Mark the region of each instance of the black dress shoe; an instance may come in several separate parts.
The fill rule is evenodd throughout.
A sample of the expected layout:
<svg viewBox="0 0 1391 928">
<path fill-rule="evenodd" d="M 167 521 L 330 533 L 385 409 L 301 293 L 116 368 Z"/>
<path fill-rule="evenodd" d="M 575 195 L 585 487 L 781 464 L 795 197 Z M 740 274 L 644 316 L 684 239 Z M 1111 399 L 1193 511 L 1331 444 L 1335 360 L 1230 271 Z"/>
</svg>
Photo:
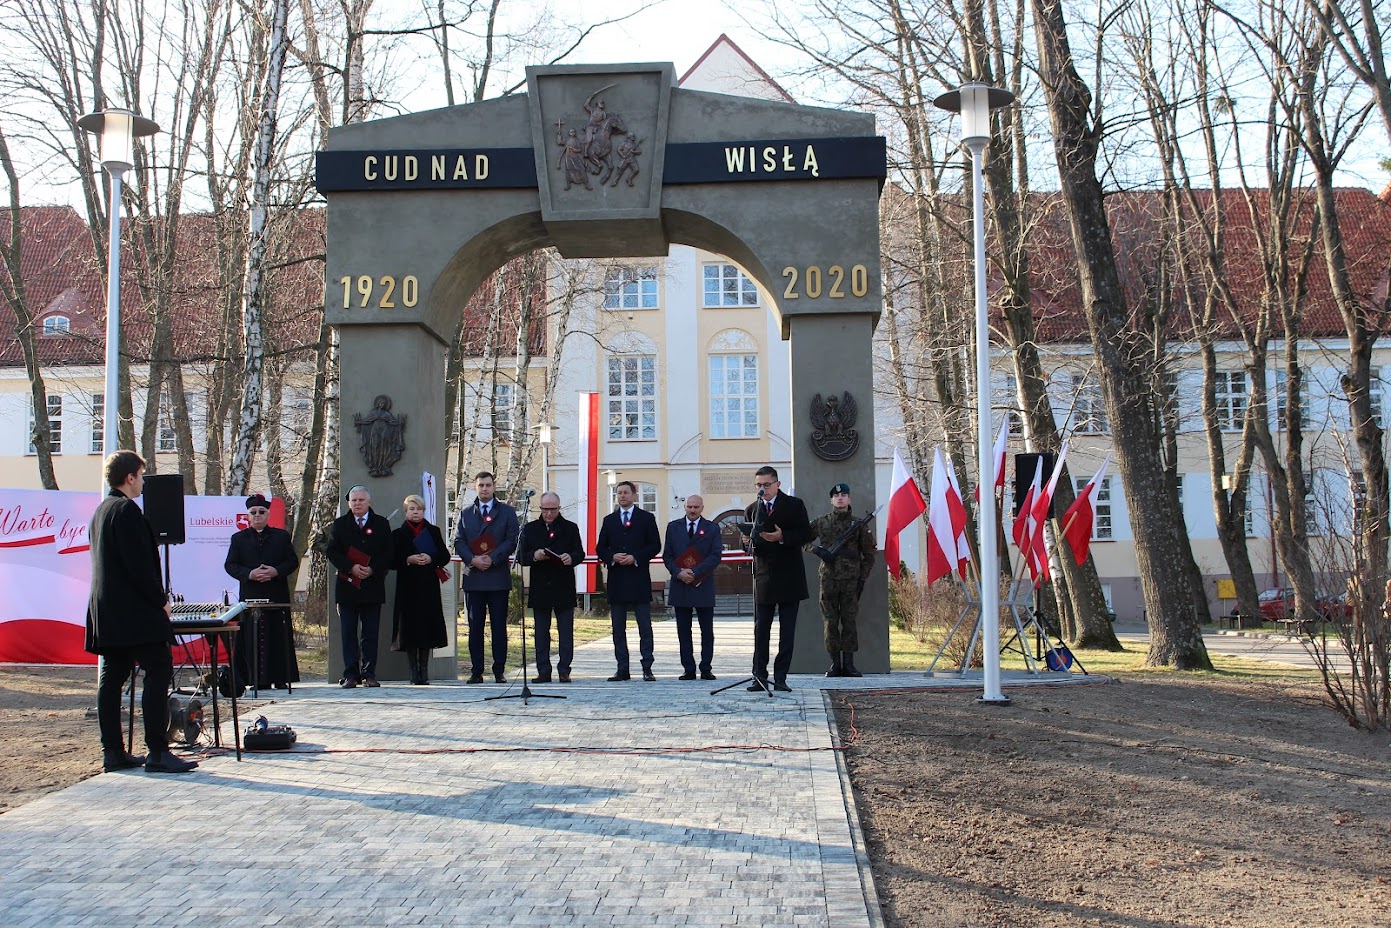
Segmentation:
<svg viewBox="0 0 1391 928">
<path fill-rule="evenodd" d="M 759 679 L 760 678 L 755 678 L 753 683 L 745 689 L 749 692 L 765 692 L 768 688 L 767 682 Z"/>
<path fill-rule="evenodd" d="M 647 682 L 652 682 L 656 681 L 656 677 L 651 670 L 644 670 L 642 674 L 643 680 Z"/>
<path fill-rule="evenodd" d="M 345 689 L 356 688 L 359 684 L 359 679 L 354 676 L 349 676 L 340 681 L 340 686 Z"/>
<path fill-rule="evenodd" d="M 792 692 L 792 688 L 784 682 L 780 681 L 774 681 L 773 685 L 773 689 L 780 692 Z"/>
<path fill-rule="evenodd" d="M 495 683 L 502 684 L 507 683 L 506 676 L 502 673 L 495 673 L 494 675 Z"/>
<path fill-rule="evenodd" d="M 684 681 L 694 680 L 698 678 L 694 671 L 688 671 L 681 674 L 677 679 Z"/>
<path fill-rule="evenodd" d="M 466 681 L 467 684 L 480 684 L 484 682 L 482 675 L 478 673 L 474 673 Z"/>
<path fill-rule="evenodd" d="M 566 684 L 571 682 L 571 675 L 567 673 L 561 673 L 559 676 L 559 683 Z"/>
<path fill-rule="evenodd" d="M 127 753 L 124 749 L 116 752 L 103 751 L 103 771 L 110 772 L 139 767 L 145 763 L 145 756 Z"/>
<path fill-rule="evenodd" d="M 380 687 L 380 684 L 374 676 L 367 676 L 362 682 L 363 687 L 376 688 Z"/>
<path fill-rule="evenodd" d="M 704 670 L 700 672 L 700 679 L 707 681 L 713 681 L 718 678 L 709 670 Z"/>
<path fill-rule="evenodd" d="M 616 672 L 612 677 L 607 678 L 608 682 L 621 682 L 630 680 L 631 678 L 630 674 L 626 672 Z"/>
<path fill-rule="evenodd" d="M 152 754 L 146 760 L 144 765 L 146 772 L 177 773 L 184 773 L 192 771 L 198 767 L 198 762 L 181 758 L 169 751 L 156 755 Z"/>
<path fill-rule="evenodd" d="M 533 680 L 533 682 L 539 684 L 552 682 L 551 674 L 537 675 Z"/>
</svg>

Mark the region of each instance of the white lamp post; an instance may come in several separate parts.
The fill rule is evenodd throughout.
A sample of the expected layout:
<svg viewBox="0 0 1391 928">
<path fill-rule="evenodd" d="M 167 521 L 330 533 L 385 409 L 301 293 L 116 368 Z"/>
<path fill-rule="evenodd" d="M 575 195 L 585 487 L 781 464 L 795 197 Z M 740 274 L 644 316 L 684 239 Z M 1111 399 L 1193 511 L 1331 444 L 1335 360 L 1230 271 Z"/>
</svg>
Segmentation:
<svg viewBox="0 0 1391 928">
<path fill-rule="evenodd" d="M 1000 682 L 999 599 L 1000 566 L 996 538 L 996 501 L 993 489 L 995 482 L 991 435 L 988 308 L 986 290 L 985 224 L 983 186 L 983 159 L 991 133 L 990 111 L 1007 105 L 1015 99 L 1011 93 L 979 83 L 969 83 L 936 98 L 933 105 L 961 115 L 961 141 L 972 157 L 975 284 L 976 361 L 980 506 L 977 516 L 980 563 L 982 646 L 984 650 L 983 692 L 979 703 L 1007 705 L 1011 701 L 1003 693 Z"/>
<path fill-rule="evenodd" d="M 551 489 L 550 484 L 549 461 L 549 449 L 554 440 L 556 427 L 553 423 L 543 422 L 535 426 L 538 440 L 542 447 L 543 461 L 543 493 L 549 493 Z"/>
<path fill-rule="evenodd" d="M 112 179 L 109 212 L 108 279 L 103 426 L 103 454 L 108 455 L 117 450 L 118 396 L 118 364 L 120 345 L 120 237 L 122 180 L 125 172 L 133 167 L 133 147 L 135 138 L 153 135 L 159 131 L 158 125 L 150 119 L 139 116 L 127 109 L 115 108 L 83 116 L 76 122 L 79 127 L 100 136 L 101 163 Z"/>
</svg>

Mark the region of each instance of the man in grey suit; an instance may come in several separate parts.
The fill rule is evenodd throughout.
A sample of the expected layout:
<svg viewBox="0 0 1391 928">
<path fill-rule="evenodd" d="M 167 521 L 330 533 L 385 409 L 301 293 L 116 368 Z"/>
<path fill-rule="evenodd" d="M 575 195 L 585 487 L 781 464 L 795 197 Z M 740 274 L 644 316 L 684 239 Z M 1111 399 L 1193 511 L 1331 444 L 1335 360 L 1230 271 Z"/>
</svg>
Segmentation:
<svg viewBox="0 0 1391 928">
<path fill-rule="evenodd" d="M 492 643 L 492 671 L 496 683 L 507 683 L 504 675 L 507 653 L 507 612 L 512 583 L 510 559 L 517 546 L 520 525 L 515 510 L 494 497 L 494 475 L 484 470 L 475 477 L 476 498 L 473 504 L 460 513 L 454 547 L 466 569 L 463 585 L 468 616 L 471 674 L 466 683 L 483 683 L 484 637 L 485 619 L 490 621 Z"/>
<path fill-rule="evenodd" d="M 692 636 L 692 612 L 697 616 L 701 635 L 700 680 L 715 680 L 711 665 L 713 654 L 713 611 L 715 603 L 715 583 L 713 575 L 721 560 L 723 547 L 718 525 L 702 518 L 703 498 L 693 494 L 684 499 L 685 517 L 670 522 L 666 528 L 663 561 L 671 576 L 668 601 L 675 614 L 683 673 L 680 680 L 696 680 L 697 675 Z"/>
<path fill-rule="evenodd" d="M 641 660 L 644 681 L 655 681 L 652 666 L 654 658 L 650 608 L 652 595 L 649 562 L 661 553 L 661 541 L 655 517 L 636 505 L 636 485 L 625 480 L 615 487 L 618 508 L 604 518 L 596 546 L 597 558 L 608 568 L 606 592 L 610 607 L 612 632 L 617 669 L 610 682 L 630 680 L 630 662 L 626 631 L 628 606 L 632 606 L 639 631 Z"/>
</svg>

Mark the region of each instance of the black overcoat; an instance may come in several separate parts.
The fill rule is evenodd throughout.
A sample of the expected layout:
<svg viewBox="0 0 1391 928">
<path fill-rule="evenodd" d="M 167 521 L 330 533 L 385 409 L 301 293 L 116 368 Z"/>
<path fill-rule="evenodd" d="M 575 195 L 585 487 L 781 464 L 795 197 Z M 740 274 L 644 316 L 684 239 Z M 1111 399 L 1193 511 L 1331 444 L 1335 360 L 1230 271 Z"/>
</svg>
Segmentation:
<svg viewBox="0 0 1391 928">
<path fill-rule="evenodd" d="M 436 570 L 447 567 L 451 559 L 450 552 L 438 527 L 426 520 L 423 533 L 428 533 L 434 547 L 433 552 L 421 552 L 416 543 L 416 537 L 409 525 L 404 524 L 392 533 L 393 567 L 398 573 L 395 593 L 392 644 L 394 650 L 404 651 L 445 647 L 448 643 L 448 632 L 444 617 L 441 596 L 441 581 Z M 432 562 L 428 565 L 406 564 L 406 558 L 417 553 L 432 553 Z"/>
<path fill-rule="evenodd" d="M 140 507 L 122 493 L 113 489 L 95 510 L 88 532 L 92 562 L 90 595 L 86 621 L 85 648 L 90 653 L 101 654 L 136 646 L 173 641 L 172 625 L 164 610 L 166 598 L 154 534 Z"/>
<path fill-rule="evenodd" d="M 784 536 L 782 542 L 769 542 L 757 536 L 752 540 L 756 601 L 763 604 L 806 600 L 809 595 L 802 547 L 814 538 L 805 504 L 799 499 L 779 491 L 772 501 L 772 515 L 758 514 L 758 534 L 780 526 Z M 754 522 L 756 510 L 764 505 L 761 501 L 746 507 L 746 521 Z"/>
<path fill-rule="evenodd" d="M 239 595 L 241 600 L 264 599 L 274 603 L 291 603 L 289 577 L 298 569 L 300 560 L 294 549 L 290 534 L 282 529 L 268 526 L 260 534 L 250 527 L 232 534 L 224 566 L 226 572 L 239 581 Z M 263 564 L 277 570 L 277 576 L 270 581 L 258 582 L 249 579 L 250 572 Z"/>
<path fill-rule="evenodd" d="M 574 610 L 576 594 L 575 565 L 582 564 L 585 554 L 578 526 L 558 514 L 555 521 L 548 526 L 542 518 L 530 522 L 522 529 L 519 548 L 519 563 L 530 568 L 527 604 L 534 609 L 545 608 L 557 611 Z M 543 548 L 559 554 L 570 554 L 573 564 L 567 567 L 554 558 L 536 562 L 535 553 Z"/>
<path fill-rule="evenodd" d="M 649 563 L 661 553 L 661 539 L 655 516 L 635 506 L 632 511 L 631 524 L 626 527 L 622 524 L 621 509 L 608 514 L 603 520 L 596 548 L 597 557 L 607 568 L 606 596 L 610 603 L 635 603 L 650 602 L 652 597 Z M 626 553 L 634 556 L 636 563 L 630 566 L 614 565 L 612 559 L 616 553 Z"/>
<path fill-rule="evenodd" d="M 387 520 L 369 508 L 366 526 L 359 529 L 351 510 L 331 523 L 325 554 L 337 573 L 335 589 L 336 602 L 348 604 L 381 604 L 386 602 L 385 588 L 386 578 L 392 562 L 391 528 Z M 368 565 L 373 573 L 358 586 L 350 582 L 352 562 L 348 551 L 354 547 L 368 556 Z"/>
</svg>

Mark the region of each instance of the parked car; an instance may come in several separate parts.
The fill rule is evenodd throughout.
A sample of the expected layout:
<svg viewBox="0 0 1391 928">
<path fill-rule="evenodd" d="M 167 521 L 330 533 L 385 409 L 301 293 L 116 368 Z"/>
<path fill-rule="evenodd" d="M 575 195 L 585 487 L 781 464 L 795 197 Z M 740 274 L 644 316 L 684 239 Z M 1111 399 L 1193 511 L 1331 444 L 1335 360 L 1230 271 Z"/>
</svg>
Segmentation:
<svg viewBox="0 0 1391 928">
<path fill-rule="evenodd" d="M 1293 612 L 1294 592 L 1292 588 L 1271 588 L 1260 592 L 1258 599 L 1259 609 L 1264 620 L 1274 622 L 1285 618 Z"/>
<path fill-rule="evenodd" d="M 1335 595 L 1329 594 L 1319 594 L 1315 601 L 1315 610 L 1323 621 L 1333 623 L 1346 623 L 1351 617 L 1353 608 L 1348 601 L 1347 592 Z"/>
</svg>

